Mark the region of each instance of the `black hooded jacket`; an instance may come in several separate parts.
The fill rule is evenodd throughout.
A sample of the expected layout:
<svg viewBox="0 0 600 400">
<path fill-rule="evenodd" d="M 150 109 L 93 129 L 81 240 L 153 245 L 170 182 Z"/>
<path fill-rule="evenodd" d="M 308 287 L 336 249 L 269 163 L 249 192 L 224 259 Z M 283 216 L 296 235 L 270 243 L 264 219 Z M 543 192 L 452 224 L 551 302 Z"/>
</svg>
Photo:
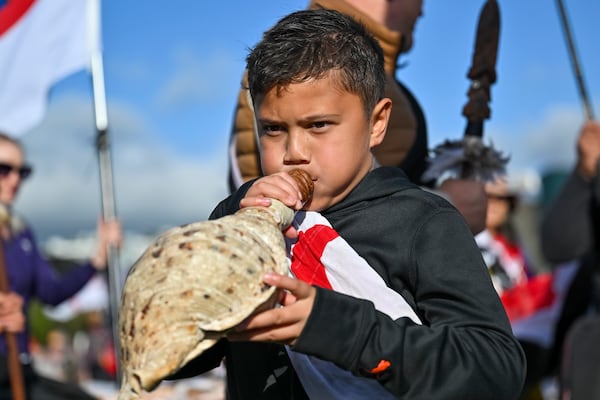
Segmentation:
<svg viewBox="0 0 600 400">
<path fill-rule="evenodd" d="M 525 374 L 525 358 L 513 334 L 502 305 L 494 289 L 480 252 L 463 218 L 450 204 L 440 197 L 422 190 L 410 182 L 399 168 L 382 167 L 371 171 L 344 200 L 321 213 L 338 233 L 358 252 L 392 289 L 401 294 L 423 322 L 421 326 L 404 317 L 395 320 L 375 309 L 372 302 L 318 287 L 312 312 L 293 350 L 327 360 L 355 374 L 375 379 L 399 399 L 483 400 L 519 398 Z M 233 343 L 223 340 L 185 367 L 176 377 L 194 375 L 218 366 L 224 356 L 227 369 L 227 389 L 229 399 L 300 399 L 307 397 L 291 365 L 283 346 L 263 343 Z M 218 205 L 211 215 L 211 219 L 234 213 L 251 182 Z M 390 361 L 390 367 L 380 374 L 368 373 L 383 359 Z"/>
</svg>

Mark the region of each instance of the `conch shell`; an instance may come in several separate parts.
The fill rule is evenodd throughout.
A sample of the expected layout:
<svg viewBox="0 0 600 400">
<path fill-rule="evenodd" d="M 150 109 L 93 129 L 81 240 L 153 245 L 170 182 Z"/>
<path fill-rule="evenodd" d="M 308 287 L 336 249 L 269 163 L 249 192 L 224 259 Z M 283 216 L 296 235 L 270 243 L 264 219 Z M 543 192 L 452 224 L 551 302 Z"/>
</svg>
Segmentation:
<svg viewBox="0 0 600 400">
<path fill-rule="evenodd" d="M 212 346 L 230 330 L 258 310 L 274 306 L 278 296 L 276 288 L 265 285 L 261 276 L 270 271 L 287 274 L 288 267 L 282 230 L 292 223 L 295 212 L 274 198 L 270 207 L 246 207 L 232 215 L 209 221 L 197 222 L 167 230 L 152 243 L 131 268 L 124 285 L 119 314 L 119 331 L 122 381 L 118 400 L 138 399 L 143 391 L 151 391 L 166 377 L 173 374 L 204 351 Z M 299 182 L 305 203 L 312 195 L 313 183 L 306 172 L 297 169 L 289 172 Z"/>
</svg>

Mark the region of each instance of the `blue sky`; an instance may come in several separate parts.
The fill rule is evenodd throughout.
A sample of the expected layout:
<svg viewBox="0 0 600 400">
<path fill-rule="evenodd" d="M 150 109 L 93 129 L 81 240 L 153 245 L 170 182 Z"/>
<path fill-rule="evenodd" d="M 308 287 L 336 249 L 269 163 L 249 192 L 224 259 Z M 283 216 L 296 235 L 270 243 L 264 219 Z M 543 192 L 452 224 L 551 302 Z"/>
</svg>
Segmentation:
<svg viewBox="0 0 600 400">
<path fill-rule="evenodd" d="M 215 203 L 226 195 L 227 149 L 231 119 L 247 49 L 258 41 L 262 32 L 288 12 L 305 8 L 308 0 L 202 2 L 198 1 L 142 2 L 107 0 L 102 3 L 105 76 L 113 159 L 117 211 L 126 229 L 151 233 L 173 225 L 206 218 Z M 554 0 L 508 0 L 499 2 L 502 17 L 497 70 L 498 80 L 492 87 L 492 118 L 485 123 L 485 137 L 513 157 L 508 168 L 513 175 L 541 173 L 551 166 L 569 166 L 574 160 L 576 134 L 583 120 L 583 111 Z M 17 204 L 44 239 L 51 233 L 70 235 L 92 227 L 99 212 L 99 182 L 93 142 L 91 92 L 87 73 L 81 72 L 59 82 L 51 92 L 48 112 L 43 122 L 23 137 L 36 171 Z M 402 57 L 405 66 L 396 74 L 417 96 L 426 113 L 431 145 L 462 136 L 465 120 L 461 113 L 469 83 L 466 74 L 470 65 L 477 19 L 483 0 L 424 1 L 424 17 L 417 23 L 414 50 Z M 600 103 L 600 49 L 599 38 L 600 2 L 593 0 L 565 0 L 592 105 Z"/>
</svg>

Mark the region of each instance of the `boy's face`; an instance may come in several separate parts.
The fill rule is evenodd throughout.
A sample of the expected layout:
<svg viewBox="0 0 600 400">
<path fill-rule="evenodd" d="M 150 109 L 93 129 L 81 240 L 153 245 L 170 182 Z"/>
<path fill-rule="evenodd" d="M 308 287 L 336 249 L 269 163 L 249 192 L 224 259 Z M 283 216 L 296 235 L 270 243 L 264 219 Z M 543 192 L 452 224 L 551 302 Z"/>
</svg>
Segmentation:
<svg viewBox="0 0 600 400">
<path fill-rule="evenodd" d="M 262 169 L 266 175 L 299 167 L 309 173 L 316 185 L 313 198 L 307 208 L 311 210 L 323 210 L 335 204 L 345 197 L 372 168 L 373 160 L 371 149 L 383 140 L 392 103 L 389 99 L 380 100 L 367 121 L 363 103 L 359 97 L 344 90 L 330 76 L 322 79 L 293 84 L 279 90 L 275 88 L 256 99 L 256 115 L 260 137 Z"/>
</svg>

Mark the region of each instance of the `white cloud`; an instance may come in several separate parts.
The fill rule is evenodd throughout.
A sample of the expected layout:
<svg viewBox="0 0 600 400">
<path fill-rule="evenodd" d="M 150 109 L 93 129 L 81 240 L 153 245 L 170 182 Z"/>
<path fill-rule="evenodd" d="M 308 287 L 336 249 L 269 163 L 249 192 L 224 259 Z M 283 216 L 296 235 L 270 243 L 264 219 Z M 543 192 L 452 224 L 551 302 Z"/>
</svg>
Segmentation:
<svg viewBox="0 0 600 400">
<path fill-rule="evenodd" d="M 510 126 L 511 131 L 496 131 L 490 132 L 490 139 L 501 149 L 505 150 L 510 156 L 509 171 L 535 170 L 540 174 L 551 168 L 570 168 L 575 160 L 577 135 L 583 122 L 581 111 L 572 107 L 557 105 L 547 109 L 540 119 L 529 120 L 520 125 Z"/>
<path fill-rule="evenodd" d="M 218 52 L 208 55 L 202 58 L 188 48 L 180 47 L 175 53 L 174 59 L 175 67 L 166 82 L 160 90 L 156 99 L 159 108 L 167 111 L 179 109 L 184 106 L 198 102 L 213 101 L 221 97 L 223 93 L 229 94 L 229 90 L 234 87 L 242 73 L 241 63 L 235 61 L 231 55 L 223 52 Z"/>
<path fill-rule="evenodd" d="M 114 184 L 117 213 L 123 224 L 124 229 L 152 234 L 171 226 L 206 218 L 216 203 L 226 195 L 226 161 L 224 152 L 212 158 L 183 158 L 174 153 L 166 143 L 158 141 L 158 137 L 142 119 L 139 113 L 125 105 L 112 103 L 109 109 L 109 136 L 111 143 Z M 97 217 L 100 213 L 100 188 L 91 105 L 87 99 L 64 97 L 51 102 L 44 122 L 23 138 L 30 161 L 34 164 L 35 170 L 33 177 L 26 184 L 16 206 L 33 225 L 43 239 L 53 233 L 69 236 L 94 228 Z"/>
</svg>

